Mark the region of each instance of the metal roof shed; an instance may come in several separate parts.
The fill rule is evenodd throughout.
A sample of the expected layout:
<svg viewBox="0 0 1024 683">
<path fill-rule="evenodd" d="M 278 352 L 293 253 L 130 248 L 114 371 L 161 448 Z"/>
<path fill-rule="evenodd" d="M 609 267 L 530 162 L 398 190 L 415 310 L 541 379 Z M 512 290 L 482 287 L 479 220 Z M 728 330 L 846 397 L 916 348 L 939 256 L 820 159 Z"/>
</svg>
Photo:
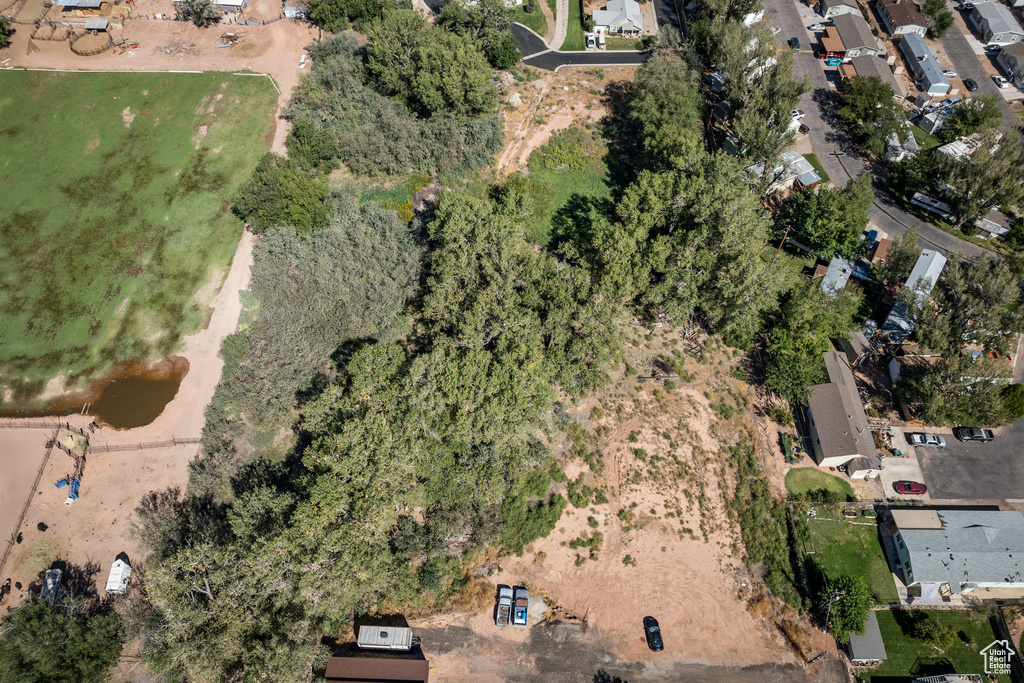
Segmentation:
<svg viewBox="0 0 1024 683">
<path fill-rule="evenodd" d="M 866 622 L 864 635 L 858 635 L 854 633 L 850 634 L 849 648 L 851 660 L 855 664 L 873 661 L 879 661 L 888 659 L 875 611 L 870 611 Z"/>
<path fill-rule="evenodd" d="M 106 582 L 105 591 L 110 594 L 125 594 L 131 573 L 131 568 L 129 564 L 121 559 L 117 559 L 112 565 Z"/>
<path fill-rule="evenodd" d="M 413 645 L 411 628 L 405 627 L 373 626 L 360 626 L 357 643 L 358 647 L 362 649 L 409 651 Z"/>
<path fill-rule="evenodd" d="M 850 277 L 852 270 L 852 264 L 847 260 L 838 256 L 833 258 L 830 262 L 826 273 L 821 284 L 822 290 L 829 296 L 833 298 L 842 290 L 844 289 Z"/>
<path fill-rule="evenodd" d="M 426 659 L 399 659 L 391 657 L 344 657 L 336 656 L 329 659 L 326 667 L 325 678 L 328 683 L 342 682 L 351 683 L 376 683 L 391 682 L 414 683 L 428 683 L 430 670 L 429 663 Z"/>
<path fill-rule="evenodd" d="M 88 19 L 85 24 L 85 30 L 107 31 L 108 27 L 108 20 L 104 19 Z"/>
</svg>

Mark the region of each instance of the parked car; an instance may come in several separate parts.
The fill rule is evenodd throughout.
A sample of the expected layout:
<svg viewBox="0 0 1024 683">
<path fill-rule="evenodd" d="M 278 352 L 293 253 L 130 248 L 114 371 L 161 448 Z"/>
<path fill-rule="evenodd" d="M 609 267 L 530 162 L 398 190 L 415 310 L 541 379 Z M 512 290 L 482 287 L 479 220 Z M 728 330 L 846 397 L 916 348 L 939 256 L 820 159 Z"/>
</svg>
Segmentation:
<svg viewBox="0 0 1024 683">
<path fill-rule="evenodd" d="M 981 428 L 959 427 L 955 427 L 952 432 L 956 438 L 961 441 L 988 442 L 994 440 L 994 435 L 992 431 L 988 429 Z"/>
<path fill-rule="evenodd" d="M 978 90 L 978 86 L 977 82 L 972 79 L 965 79 L 963 82 L 966 90 L 970 92 L 974 92 Z"/>
<path fill-rule="evenodd" d="M 810 129 L 806 124 L 801 124 L 799 128 L 799 132 L 802 133 L 808 133 Z"/>
<path fill-rule="evenodd" d="M 966 12 L 966 11 L 970 11 L 974 9 L 974 3 L 964 3 L 958 6 L 958 10 Z"/>
<path fill-rule="evenodd" d="M 799 38 L 794 36 L 789 43 L 794 51 L 799 51 L 801 48 L 801 46 Z"/>
<path fill-rule="evenodd" d="M 513 592 L 511 588 L 507 586 L 501 586 L 499 589 L 499 594 L 495 620 L 496 625 L 500 628 L 506 628 L 510 625 L 513 597 Z"/>
<path fill-rule="evenodd" d="M 927 489 L 926 485 L 909 481 L 900 481 L 893 484 L 896 492 L 902 495 L 922 495 L 926 493 Z"/>
<path fill-rule="evenodd" d="M 825 31 L 825 27 L 822 23 L 818 23 L 810 25 L 806 28 L 811 31 Z"/>
<path fill-rule="evenodd" d="M 800 120 L 804 118 L 805 112 L 801 110 L 792 110 L 792 120 Z"/>
<path fill-rule="evenodd" d="M 512 622 L 513 626 L 527 626 L 528 620 L 529 598 L 529 593 L 527 588 L 520 586 L 514 589 L 513 615 Z"/>
<path fill-rule="evenodd" d="M 606 49 L 606 36 L 603 32 L 597 34 L 598 46 L 601 49 Z"/>
<path fill-rule="evenodd" d="M 643 621 L 646 640 L 649 647 L 652 651 L 659 652 L 663 651 L 663 642 L 659 624 L 655 617 L 646 616 Z"/>
<path fill-rule="evenodd" d="M 992 77 L 997 87 L 1001 89 L 1005 89 L 1009 86 L 1009 82 L 1003 77 L 998 75 Z"/>
<path fill-rule="evenodd" d="M 907 440 L 910 445 L 917 447 L 924 447 L 939 448 L 947 446 L 944 437 L 935 434 L 917 433 L 911 433 L 906 435 Z"/>
<path fill-rule="evenodd" d="M 943 69 L 942 74 L 947 78 L 957 78 L 958 76 L 957 72 L 953 70 L 949 69 Z"/>
<path fill-rule="evenodd" d="M 987 45 L 984 52 L 992 54 L 997 53 L 1002 49 L 1000 45 Z"/>
<path fill-rule="evenodd" d="M 586 49 L 592 49 L 596 47 L 596 37 L 594 33 L 587 33 L 585 37 L 586 39 Z"/>
</svg>

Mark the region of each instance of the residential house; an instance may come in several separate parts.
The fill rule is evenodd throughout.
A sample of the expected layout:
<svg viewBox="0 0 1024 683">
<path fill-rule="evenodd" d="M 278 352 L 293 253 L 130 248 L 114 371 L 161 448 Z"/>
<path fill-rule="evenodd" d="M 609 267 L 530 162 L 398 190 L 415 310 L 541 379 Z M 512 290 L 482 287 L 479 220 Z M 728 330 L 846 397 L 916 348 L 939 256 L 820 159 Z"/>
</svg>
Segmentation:
<svg viewBox="0 0 1024 683">
<path fill-rule="evenodd" d="M 928 297 L 937 282 L 946 263 L 946 258 L 941 253 L 931 250 L 923 250 L 907 279 L 905 286 L 914 292 L 917 301 L 921 302 Z M 880 329 L 887 333 L 892 341 L 898 342 L 903 340 L 910 335 L 916 322 L 916 313 L 909 309 L 908 301 L 895 304 Z"/>
<path fill-rule="evenodd" d="M 328 660 L 325 673 L 325 680 L 329 683 L 364 683 L 370 681 L 377 683 L 428 683 L 430 671 L 429 663 L 421 654 L 419 658 L 360 652 L 360 656 L 335 656 Z"/>
<path fill-rule="evenodd" d="M 848 357 L 841 352 L 826 352 L 824 358 L 829 379 L 828 383 L 810 387 L 808 391 L 808 415 L 813 458 L 818 466 L 826 467 L 849 466 L 852 478 L 862 478 L 876 474 L 879 460 L 862 402 L 859 395 Z"/>
<path fill-rule="evenodd" d="M 875 611 L 870 611 L 865 626 L 865 633 L 861 635 L 851 632 L 847 648 L 851 661 L 856 666 L 861 666 L 879 662 L 888 659 Z"/>
<path fill-rule="evenodd" d="M 975 4 L 974 8 L 967 17 L 967 26 L 979 40 L 987 44 L 1006 45 L 1019 42 L 1024 38 L 1024 32 L 1007 6 L 997 2 L 980 2 Z"/>
<path fill-rule="evenodd" d="M 829 53 L 834 53 L 841 56 L 846 52 L 846 48 L 836 29 L 833 25 L 826 28 L 824 33 L 820 40 L 824 50 Z"/>
<path fill-rule="evenodd" d="M 793 187 L 800 189 L 810 187 L 822 181 L 810 162 L 798 153 L 793 151 L 788 151 L 780 155 L 778 162 L 769 175 L 769 184 L 768 191 L 772 192 Z M 764 170 L 764 164 L 756 164 L 747 168 L 746 172 L 754 178 L 760 178 Z"/>
<path fill-rule="evenodd" d="M 867 77 L 878 77 L 893 89 L 894 95 L 902 99 L 906 94 L 901 83 L 894 75 L 884 58 L 877 56 L 860 55 L 850 59 L 850 64 L 855 69 L 856 75 Z"/>
<path fill-rule="evenodd" d="M 851 58 L 861 55 L 885 54 L 885 50 L 874 35 L 866 21 L 858 14 L 842 14 L 833 18 L 833 23 L 838 34 L 842 41 L 845 48 L 845 58 Z"/>
<path fill-rule="evenodd" d="M 947 94 L 951 88 L 950 84 L 942 72 L 942 68 L 937 62 L 921 35 L 914 33 L 907 33 L 900 37 L 898 46 L 910 71 L 918 81 L 919 87 L 928 94 L 934 96 Z"/>
<path fill-rule="evenodd" d="M 639 4 L 634 0 L 610 0 L 604 10 L 596 10 L 592 13 L 596 31 L 600 33 L 619 34 L 628 37 L 637 37 L 643 33 L 643 19 Z"/>
<path fill-rule="evenodd" d="M 834 298 L 840 291 L 844 289 L 851 276 L 853 266 L 849 261 L 840 257 L 836 256 L 831 259 L 821 284 L 822 289 L 829 297 Z"/>
<path fill-rule="evenodd" d="M 856 0 L 820 0 L 818 7 L 819 11 L 825 19 L 830 19 L 843 14 L 853 14 L 862 15 Z"/>
<path fill-rule="evenodd" d="M 907 33 L 916 33 L 924 36 L 929 26 L 915 3 L 911 0 L 878 0 L 876 8 L 886 31 L 892 36 L 901 35 Z"/>
<path fill-rule="evenodd" d="M 1000 511 L 969 509 L 894 509 L 890 511 L 895 529 L 890 550 L 897 574 L 915 597 L 919 594 L 922 602 L 942 602 L 942 594 L 970 593 L 983 600 L 986 589 L 998 589 L 1001 597 L 1024 597 L 1024 515 L 1017 511 Z"/>
<path fill-rule="evenodd" d="M 1019 88 L 1024 88 L 1024 43 L 1018 42 L 1003 47 L 996 56 L 996 61 L 1004 71 L 1011 82 Z"/>
</svg>

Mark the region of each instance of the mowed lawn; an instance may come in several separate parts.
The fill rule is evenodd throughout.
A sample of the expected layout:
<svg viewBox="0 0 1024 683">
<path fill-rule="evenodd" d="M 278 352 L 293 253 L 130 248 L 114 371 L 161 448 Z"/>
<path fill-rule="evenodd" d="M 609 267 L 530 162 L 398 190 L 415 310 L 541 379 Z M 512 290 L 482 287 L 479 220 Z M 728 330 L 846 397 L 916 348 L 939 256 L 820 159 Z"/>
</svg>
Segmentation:
<svg viewBox="0 0 1024 683">
<path fill-rule="evenodd" d="M 0 300 L 0 383 L 23 402 L 58 372 L 81 383 L 114 362 L 158 357 L 173 351 L 182 336 L 203 326 L 206 311 L 190 303 L 213 273 L 227 268 L 243 226 L 230 212 L 231 198 L 269 146 L 277 94 L 266 78 L 222 74 L 81 74 L 0 71 Z"/>
<path fill-rule="evenodd" d="M 812 467 L 805 467 L 801 468 L 794 468 L 787 472 L 785 479 L 785 485 L 790 495 L 801 495 L 819 489 L 824 489 L 835 492 L 841 502 L 851 501 L 856 499 L 853 489 L 847 481 Z"/>
<path fill-rule="evenodd" d="M 856 524 L 840 520 L 813 518 L 807 520 L 812 534 L 814 558 L 831 580 L 844 575 L 862 576 L 880 604 L 898 604 L 898 595 L 875 524 L 864 522 Z"/>
<path fill-rule="evenodd" d="M 875 668 L 858 670 L 860 677 L 869 683 L 889 683 L 893 681 L 909 680 L 911 675 L 927 676 L 945 673 L 976 674 L 984 678 L 984 658 L 979 652 L 996 639 L 987 615 L 977 611 L 933 611 L 908 610 L 899 612 L 879 611 L 876 614 L 888 659 Z M 914 630 L 913 623 L 923 615 L 953 629 L 959 634 L 950 648 L 940 651 L 913 637 Z M 1001 675 L 998 681 L 1009 682 L 1009 676 Z"/>
</svg>

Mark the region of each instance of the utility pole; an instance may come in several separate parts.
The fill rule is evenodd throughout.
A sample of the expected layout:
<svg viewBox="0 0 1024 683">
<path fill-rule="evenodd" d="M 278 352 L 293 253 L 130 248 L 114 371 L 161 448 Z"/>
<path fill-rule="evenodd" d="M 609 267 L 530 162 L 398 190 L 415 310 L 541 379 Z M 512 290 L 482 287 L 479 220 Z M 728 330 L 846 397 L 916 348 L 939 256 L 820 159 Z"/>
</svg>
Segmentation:
<svg viewBox="0 0 1024 683">
<path fill-rule="evenodd" d="M 788 234 L 791 229 L 791 225 L 787 225 L 786 230 L 775 255 L 772 260 L 770 265 L 774 265 L 775 262 L 788 236 Z"/>
</svg>

